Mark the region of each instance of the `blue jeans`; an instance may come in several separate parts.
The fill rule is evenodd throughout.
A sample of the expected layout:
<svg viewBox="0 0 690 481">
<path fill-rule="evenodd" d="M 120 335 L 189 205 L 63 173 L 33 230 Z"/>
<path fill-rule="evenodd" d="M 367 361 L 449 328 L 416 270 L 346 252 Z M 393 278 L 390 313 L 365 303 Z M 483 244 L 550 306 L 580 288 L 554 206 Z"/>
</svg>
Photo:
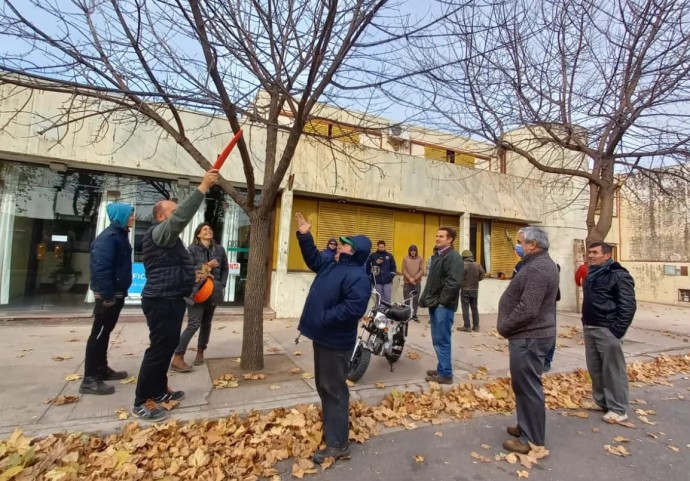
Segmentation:
<svg viewBox="0 0 690 481">
<path fill-rule="evenodd" d="M 431 327 L 432 342 L 438 359 L 437 370 L 439 376 L 448 377 L 452 377 L 451 346 L 451 335 L 455 312 L 447 307 L 440 305 L 438 306 L 429 308 Z"/>
</svg>

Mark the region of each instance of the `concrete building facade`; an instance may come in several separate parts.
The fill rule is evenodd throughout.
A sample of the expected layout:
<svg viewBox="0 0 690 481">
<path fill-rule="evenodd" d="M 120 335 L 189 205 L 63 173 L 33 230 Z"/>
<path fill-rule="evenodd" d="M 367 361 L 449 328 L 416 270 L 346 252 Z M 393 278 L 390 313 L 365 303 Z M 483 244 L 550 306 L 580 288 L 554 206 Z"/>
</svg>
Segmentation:
<svg viewBox="0 0 690 481">
<path fill-rule="evenodd" d="M 491 276 L 480 284 L 480 311 L 493 312 L 512 274 L 517 229 L 528 224 L 542 225 L 551 235 L 551 255 L 561 266 L 562 309 L 576 310 L 574 240 L 586 238 L 584 202 L 578 201 L 582 188 L 575 182 L 555 182 L 532 173 L 524 160 L 496 153 L 488 145 L 425 129 L 395 125 L 381 119 L 322 107 L 306 128 L 275 205 L 268 305 L 281 317 L 299 316 L 312 276 L 302 262 L 295 239 L 294 212 L 301 211 L 311 220 L 318 244 L 325 246 L 325 238 L 357 232 L 385 241 L 400 264 L 410 244 L 415 244 L 426 259 L 432 254 L 435 232 L 441 224 L 458 228 L 457 250 L 471 248 Z M 107 224 L 104 207 L 113 200 L 135 204 L 137 222 L 131 234 L 135 265 L 140 262 L 139 240 L 150 224 L 152 204 L 163 198 L 183 199 L 203 175 L 201 168 L 155 126 L 125 122 L 102 123 L 98 118 L 88 118 L 70 126 L 44 131 L 49 119 L 59 114 L 66 98 L 50 92 L 7 91 L 12 87 L 2 86 L 3 107 L 0 117 L 0 175 L 0 309 L 89 308 L 88 281 L 88 245 Z M 231 279 L 225 302 L 242 305 L 247 253 L 251 247 L 246 216 L 224 192 L 213 191 L 184 235 L 188 243 L 195 224 L 204 220 L 214 223 L 217 240 L 227 248 L 231 263 Z M 186 112 L 183 117 L 189 137 L 208 158 L 214 158 L 230 137 L 227 123 L 202 114 Z M 257 171 L 261 171 L 266 132 L 262 125 L 246 123 L 243 128 Z M 233 152 L 220 173 L 240 188 L 244 183 L 238 155 Z M 402 287 L 397 276 L 393 299 L 402 299 Z M 527 130 L 511 133 L 518 139 L 531 135 Z M 136 289 L 130 293 L 129 302 L 136 303 Z M 581 162 L 579 158 L 564 158 L 563 162 Z M 292 122 L 287 114 L 280 120 L 288 125 Z"/>
</svg>

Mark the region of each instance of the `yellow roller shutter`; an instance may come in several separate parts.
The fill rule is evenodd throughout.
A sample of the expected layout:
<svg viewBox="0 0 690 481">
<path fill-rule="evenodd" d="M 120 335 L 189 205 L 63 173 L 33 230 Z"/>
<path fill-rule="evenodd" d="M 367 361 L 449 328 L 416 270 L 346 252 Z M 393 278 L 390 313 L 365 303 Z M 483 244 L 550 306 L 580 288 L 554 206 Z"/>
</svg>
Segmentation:
<svg viewBox="0 0 690 481">
<path fill-rule="evenodd" d="M 331 130 L 331 137 L 336 140 L 342 141 L 343 142 L 359 144 L 360 142 L 360 135 L 358 131 L 351 127 L 335 124 L 333 124 Z"/>
<path fill-rule="evenodd" d="M 459 222 L 459 216 L 440 215 L 440 222 L 439 227 L 446 226 L 444 227 L 449 227 L 455 230 L 457 235 L 459 235 L 459 229 L 460 231 Z"/>
<path fill-rule="evenodd" d="M 473 168 L 475 167 L 475 157 L 471 155 L 467 154 L 464 154 L 456 153 L 455 158 L 455 164 L 457 165 L 461 165 Z"/>
<path fill-rule="evenodd" d="M 359 228 L 358 233 L 368 236 L 372 243 L 372 248 L 376 249 L 376 243 L 380 240 L 386 241 L 386 250 L 393 253 L 394 247 L 394 232 L 395 228 L 394 215 L 393 211 L 389 211 L 385 210 L 366 207 L 361 207 L 358 209 L 359 217 Z"/>
<path fill-rule="evenodd" d="M 325 249 L 329 238 L 356 233 L 358 226 L 357 210 L 351 207 L 335 203 L 323 202 L 319 202 L 318 219 L 318 234 L 316 238 L 317 246 L 320 250 Z"/>
<path fill-rule="evenodd" d="M 446 154 L 446 149 L 438 147 L 427 145 L 424 147 L 425 151 L 425 158 L 430 160 L 434 160 L 446 162 L 447 161 Z"/>
<path fill-rule="evenodd" d="M 315 134 L 320 136 L 329 137 L 329 123 L 313 120 L 315 121 L 308 121 L 304 127 L 303 132 L 309 134 Z"/>
<path fill-rule="evenodd" d="M 505 222 L 493 221 L 491 227 L 491 274 L 495 275 L 501 272 L 507 277 L 510 278 L 517 260 L 514 251 L 514 247 L 517 242 L 517 232 L 522 226 Z"/>
</svg>

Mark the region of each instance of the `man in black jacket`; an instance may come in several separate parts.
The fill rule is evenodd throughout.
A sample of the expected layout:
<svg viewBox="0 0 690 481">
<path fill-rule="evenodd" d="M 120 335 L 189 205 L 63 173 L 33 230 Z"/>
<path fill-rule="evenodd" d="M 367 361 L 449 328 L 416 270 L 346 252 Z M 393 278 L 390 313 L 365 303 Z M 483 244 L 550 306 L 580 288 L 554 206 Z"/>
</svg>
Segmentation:
<svg viewBox="0 0 690 481">
<path fill-rule="evenodd" d="M 154 224 L 145 234 L 143 240 L 143 253 L 146 278 L 146 283 L 142 292 L 142 309 L 146 317 L 149 330 L 150 346 L 146 349 L 138 376 L 132 415 L 146 421 L 160 421 L 167 417 L 161 404 L 184 399 L 184 391 L 172 391 L 168 385 L 167 372 L 175 350 L 178 345 L 186 306 L 185 298 L 191 295 L 195 282 L 195 265 L 179 236 L 192 219 L 204 200 L 206 192 L 218 181 L 217 170 L 209 170 L 196 190 L 179 205 L 169 200 L 158 201 L 153 210 Z"/>
<path fill-rule="evenodd" d="M 429 307 L 432 342 L 438 361 L 436 369 L 428 370 L 426 380 L 436 382 L 440 384 L 452 384 L 453 378 L 451 348 L 451 336 L 455 313 L 458 307 L 461 285 L 463 281 L 464 269 L 463 262 L 458 252 L 454 250 L 453 243 L 456 237 L 456 231 L 449 227 L 440 227 L 436 235 L 435 253 L 430 259 L 427 281 L 419 302 L 419 307 Z"/>
<path fill-rule="evenodd" d="M 366 264 L 366 272 L 369 277 L 374 273 L 375 287 L 382 299 L 386 302 L 390 303 L 392 299 L 392 283 L 397 271 L 397 266 L 393 255 L 386 250 L 386 244 L 384 240 L 379 240 L 377 244 L 377 250 L 370 255 Z"/>
<path fill-rule="evenodd" d="M 134 209 L 131 205 L 122 203 L 112 203 L 105 208 L 111 222 L 110 226 L 97 236 L 91 246 L 90 265 L 90 287 L 95 296 L 94 319 L 91 333 L 86 345 L 84 378 L 79 389 L 80 394 L 108 395 L 115 392 L 115 387 L 102 382 L 126 379 L 127 371 L 116 371 L 108 366 L 107 353 L 111 333 L 117 322 L 132 280 L 132 249 L 129 239 L 129 230 L 134 222 Z"/>
<path fill-rule="evenodd" d="M 627 420 L 628 396 L 628 382 L 626 365 L 622 347 L 622 340 L 633 319 L 636 309 L 636 303 L 633 279 L 625 268 L 612 260 L 612 248 L 609 244 L 598 242 L 591 244 L 588 250 L 589 270 L 583 285 L 583 295 L 582 316 L 587 366 L 592 382 L 594 404 L 589 408 L 605 412 L 603 420 L 610 423 L 623 422 Z"/>
</svg>

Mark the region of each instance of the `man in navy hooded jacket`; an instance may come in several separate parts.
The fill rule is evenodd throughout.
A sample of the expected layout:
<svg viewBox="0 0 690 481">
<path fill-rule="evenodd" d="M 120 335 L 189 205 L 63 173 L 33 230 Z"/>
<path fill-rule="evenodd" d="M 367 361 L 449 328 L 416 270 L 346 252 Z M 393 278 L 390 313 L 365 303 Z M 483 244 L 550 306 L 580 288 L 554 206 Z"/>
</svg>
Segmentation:
<svg viewBox="0 0 690 481">
<path fill-rule="evenodd" d="M 298 227 L 297 237 L 304 260 L 308 267 L 317 274 L 309 291 L 298 328 L 301 333 L 313 341 L 316 386 L 322 403 L 323 426 L 326 448 L 315 453 L 313 459 L 319 465 L 328 457 L 336 459 L 348 457 L 350 453 L 348 438 L 349 432 L 349 391 L 346 381 L 351 356 L 356 340 L 358 323 L 366 311 L 371 292 L 369 281 L 363 266 L 371 251 L 371 241 L 365 236 L 340 237 L 340 244 L 334 257 L 318 251 L 310 232 L 311 226 L 300 213 L 295 213 Z"/>
<path fill-rule="evenodd" d="M 102 381 L 118 380 L 127 378 L 127 371 L 116 371 L 108 366 L 107 353 L 110 335 L 116 324 L 128 290 L 132 282 L 132 249 L 129 239 L 129 228 L 134 224 L 134 209 L 130 204 L 113 203 L 105 207 L 111 224 L 91 244 L 90 267 L 90 287 L 95 296 L 94 319 L 91 333 L 86 346 L 84 378 L 79 389 L 80 393 L 101 395 L 112 394 L 115 390 L 114 386 L 108 385 Z"/>
</svg>

